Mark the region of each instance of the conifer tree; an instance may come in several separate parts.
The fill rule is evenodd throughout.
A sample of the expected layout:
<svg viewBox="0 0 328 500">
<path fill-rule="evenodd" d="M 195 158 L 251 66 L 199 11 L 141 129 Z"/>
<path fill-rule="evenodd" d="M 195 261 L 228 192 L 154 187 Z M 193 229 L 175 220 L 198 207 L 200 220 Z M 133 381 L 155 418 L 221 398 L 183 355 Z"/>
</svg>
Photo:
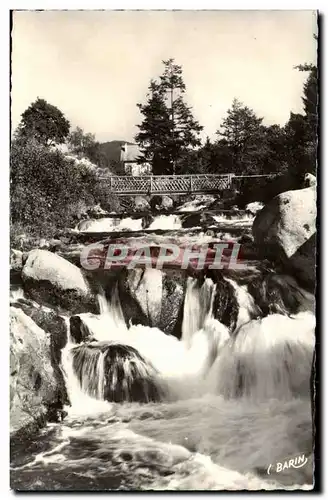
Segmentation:
<svg viewBox="0 0 328 500">
<path fill-rule="evenodd" d="M 186 89 L 182 76 L 182 67 L 176 64 L 172 58 L 167 61 L 163 61 L 164 71 L 158 81 L 151 80 L 146 104 L 137 104 L 144 117 L 142 123 L 138 125 L 139 131 L 135 138 L 142 151 L 139 161 L 151 162 L 154 174 L 169 174 L 184 173 L 189 170 L 188 159 L 192 150 L 201 144 L 199 134 L 203 127 L 194 119 L 191 108 L 187 106 L 184 100 Z"/>
</svg>

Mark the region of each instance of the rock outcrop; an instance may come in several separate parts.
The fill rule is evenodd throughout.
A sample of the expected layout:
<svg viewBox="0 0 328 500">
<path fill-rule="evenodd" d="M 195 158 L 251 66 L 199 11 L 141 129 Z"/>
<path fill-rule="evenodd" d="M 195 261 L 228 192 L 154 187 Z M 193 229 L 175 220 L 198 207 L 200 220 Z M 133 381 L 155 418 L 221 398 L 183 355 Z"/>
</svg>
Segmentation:
<svg viewBox="0 0 328 500">
<path fill-rule="evenodd" d="M 253 202 L 248 204 L 247 204 L 245 208 L 246 214 L 252 215 L 256 215 L 264 206 L 263 203 L 259 202 Z"/>
<path fill-rule="evenodd" d="M 28 257 L 22 271 L 22 277 L 25 293 L 39 303 L 47 303 L 60 309 L 68 310 L 74 313 L 89 311 L 97 313 L 98 311 L 97 303 L 82 272 L 78 267 L 59 256 L 46 250 L 37 250 L 29 252 Z"/>
<path fill-rule="evenodd" d="M 207 227 L 215 225 L 216 223 L 212 216 L 210 214 L 201 212 L 194 212 L 196 213 L 189 214 L 183 217 L 182 222 L 182 228 L 193 228 L 198 227 L 207 228 Z"/>
<path fill-rule="evenodd" d="M 20 308 L 10 307 L 10 335 L 11 339 L 10 346 L 10 421 L 11 433 L 23 430 L 36 428 L 45 421 L 49 406 L 56 402 L 58 398 L 58 388 L 54 370 L 51 363 L 51 345 L 49 336 L 29 317 Z"/>
<path fill-rule="evenodd" d="M 179 273 L 167 270 L 151 269 L 124 269 L 118 279 L 118 291 L 121 304 L 124 304 L 123 313 L 127 326 L 130 321 L 134 324 L 141 324 L 147 326 L 156 327 L 168 334 L 172 334 L 177 336 L 181 335 L 182 310 L 186 277 Z"/>
<path fill-rule="evenodd" d="M 282 265 L 286 273 L 294 275 L 301 283 L 312 289 L 315 285 L 316 222 L 316 190 L 315 185 L 304 189 L 290 191 L 280 194 L 273 199 L 259 212 L 254 221 L 252 229 L 255 243 L 259 249 L 261 256 Z"/>
<path fill-rule="evenodd" d="M 25 298 L 19 298 L 18 300 L 10 302 L 12 306 L 20 309 L 35 322 L 37 326 L 41 328 L 46 333 L 50 340 L 50 345 L 51 363 L 54 371 L 58 386 L 59 394 L 59 399 L 63 405 L 68 403 L 68 402 L 66 389 L 63 374 L 60 368 L 61 358 L 61 351 L 65 346 L 67 342 L 67 332 L 68 326 L 64 318 L 60 316 L 53 310 L 45 306 L 40 305 Z"/>
<path fill-rule="evenodd" d="M 150 205 L 146 198 L 145 198 L 141 196 L 136 196 L 134 200 L 134 207 L 135 211 L 139 212 L 140 211 L 145 211 L 150 210 Z"/>
<path fill-rule="evenodd" d="M 23 252 L 19 250 L 11 249 L 10 256 L 10 270 L 13 272 L 19 272 L 22 270 L 23 266 Z"/>
<path fill-rule="evenodd" d="M 151 198 L 150 203 L 152 210 L 168 210 L 173 208 L 174 203 L 172 199 L 168 196 L 164 195 L 165 196 L 157 195 L 156 195 Z"/>
</svg>

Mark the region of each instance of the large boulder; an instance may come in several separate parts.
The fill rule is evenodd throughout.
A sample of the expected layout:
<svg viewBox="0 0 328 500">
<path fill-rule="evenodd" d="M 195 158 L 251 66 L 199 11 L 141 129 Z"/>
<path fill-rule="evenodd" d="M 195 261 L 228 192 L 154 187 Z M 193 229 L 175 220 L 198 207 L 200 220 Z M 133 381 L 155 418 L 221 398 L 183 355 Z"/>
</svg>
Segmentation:
<svg viewBox="0 0 328 500">
<path fill-rule="evenodd" d="M 66 345 L 68 338 L 68 321 L 66 322 L 65 318 L 59 315 L 53 310 L 45 306 L 40 305 L 25 298 L 20 298 L 10 303 L 13 307 L 21 309 L 28 316 L 47 334 L 50 340 L 50 346 L 51 362 L 57 382 L 59 391 L 59 399 L 64 405 L 68 402 L 65 384 L 62 372 L 60 367 L 61 361 L 61 351 Z"/>
<path fill-rule="evenodd" d="M 40 303 L 46 303 L 74 313 L 89 311 L 97 313 L 98 309 L 97 302 L 82 272 L 78 267 L 59 256 L 46 250 L 37 250 L 29 252 L 28 257 L 22 271 L 22 276 L 25 292 L 32 298 Z"/>
<path fill-rule="evenodd" d="M 108 214 L 107 213 L 99 204 L 93 207 L 89 208 L 86 212 L 87 216 L 96 218 L 99 217 L 104 217 Z"/>
<path fill-rule="evenodd" d="M 173 199 L 168 196 L 164 195 L 163 197 L 162 195 L 162 199 L 161 203 L 160 208 L 167 210 L 172 209 L 174 204 Z"/>
<path fill-rule="evenodd" d="M 124 269 L 119 276 L 118 281 L 118 291 L 121 304 L 123 304 L 123 314 L 127 325 L 129 325 L 130 321 L 134 324 L 140 324 L 152 327 L 156 327 L 168 334 L 181 336 L 182 309 L 183 307 L 184 289 L 186 284 L 186 277 L 180 273 L 168 270 L 150 269 Z"/>
<path fill-rule="evenodd" d="M 134 347 L 116 342 L 105 342 L 94 342 L 74 347 L 72 351 L 73 369 L 81 387 L 82 391 L 98 399 L 118 402 L 129 401 L 136 401 L 145 403 L 161 400 L 164 395 L 164 385 L 160 379 L 159 374 L 150 361 L 144 359 L 141 355 Z M 102 373 L 105 375 L 100 379 L 99 374 L 101 364 L 103 367 Z"/>
<path fill-rule="evenodd" d="M 211 215 L 207 213 L 201 212 L 194 212 L 196 213 L 189 214 L 183 217 L 182 222 L 182 228 L 189 228 L 202 227 L 202 228 L 211 226 L 215 225 L 215 221 Z"/>
<path fill-rule="evenodd" d="M 168 196 L 164 195 L 164 196 L 159 195 L 155 195 L 151 198 L 150 203 L 152 210 L 169 210 L 173 208 L 174 204 L 173 199 Z"/>
<path fill-rule="evenodd" d="M 146 211 L 151 209 L 150 205 L 146 198 L 145 198 L 142 196 L 136 196 L 134 202 L 134 208 L 137 212 L 142 211 Z"/>
<path fill-rule="evenodd" d="M 246 214 L 253 216 L 257 214 L 263 207 L 264 206 L 263 203 L 255 201 L 246 205 L 245 210 Z"/>
<path fill-rule="evenodd" d="M 19 250 L 13 249 L 11 249 L 10 254 L 10 270 L 14 272 L 19 272 L 22 270 L 23 266 L 23 252 Z"/>
<path fill-rule="evenodd" d="M 316 190 L 313 186 L 308 188 L 281 193 L 269 202 L 257 215 L 254 221 L 252 229 L 255 243 L 259 249 L 262 256 L 282 265 L 286 272 L 294 275 L 303 284 L 313 290 L 315 282 L 316 209 Z"/>
<path fill-rule="evenodd" d="M 11 338 L 10 347 L 10 419 L 11 433 L 36 428 L 46 420 L 49 407 L 58 400 L 58 389 L 55 374 L 51 362 L 51 348 L 49 336 L 29 317 L 20 308 L 10 307 L 10 334 Z"/>
<path fill-rule="evenodd" d="M 107 333 L 109 324 L 108 319 L 105 315 L 95 315 L 91 313 L 81 313 L 83 314 L 75 315 L 71 316 L 69 320 L 70 328 L 70 334 L 75 343 L 79 344 L 83 342 L 89 342 L 95 340 L 95 334 L 99 333 L 99 331 L 105 331 L 105 336 Z"/>
<path fill-rule="evenodd" d="M 316 178 L 313 174 L 309 173 L 306 173 L 304 177 L 304 187 L 312 187 L 316 186 Z"/>
</svg>

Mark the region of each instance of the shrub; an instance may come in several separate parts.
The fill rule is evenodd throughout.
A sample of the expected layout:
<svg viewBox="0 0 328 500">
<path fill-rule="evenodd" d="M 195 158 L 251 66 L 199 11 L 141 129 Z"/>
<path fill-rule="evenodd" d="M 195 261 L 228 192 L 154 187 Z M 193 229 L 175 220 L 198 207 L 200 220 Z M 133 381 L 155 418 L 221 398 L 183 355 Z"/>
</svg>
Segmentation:
<svg viewBox="0 0 328 500">
<path fill-rule="evenodd" d="M 85 166 L 76 164 L 73 160 L 67 159 L 63 153 L 57 150 L 52 150 L 46 146 L 38 143 L 34 140 L 23 141 L 18 139 L 13 142 L 11 150 L 10 192 L 11 198 L 11 224 L 22 225 L 30 233 L 44 237 L 53 232 L 54 228 L 60 229 L 73 226 L 77 218 L 77 208 L 83 201 L 87 206 L 96 203 L 97 181 L 95 174 Z"/>
</svg>

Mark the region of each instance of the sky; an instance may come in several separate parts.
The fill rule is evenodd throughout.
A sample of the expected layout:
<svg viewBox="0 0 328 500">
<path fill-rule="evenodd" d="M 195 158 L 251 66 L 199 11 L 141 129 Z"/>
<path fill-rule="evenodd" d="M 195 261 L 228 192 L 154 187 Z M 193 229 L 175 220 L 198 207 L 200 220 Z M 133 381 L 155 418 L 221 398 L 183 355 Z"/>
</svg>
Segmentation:
<svg viewBox="0 0 328 500">
<path fill-rule="evenodd" d="M 317 31 L 316 13 L 310 10 L 278 11 L 191 11 L 22 11 L 14 13 L 12 36 L 11 113 L 13 130 L 17 127 L 22 113 L 37 97 L 44 98 L 63 112 L 73 127 L 80 126 L 84 131 L 94 133 L 98 141 L 123 140 L 132 141 L 142 117 L 136 104 L 145 102 L 147 90 L 150 80 L 159 76 L 163 70 L 162 60 L 174 58 L 176 63 L 182 65 L 187 92 L 185 98 L 195 117 L 204 128 L 202 135 L 213 139 L 227 111 L 235 97 L 254 110 L 265 124 L 285 124 L 291 112 L 302 112 L 302 89 L 306 74 L 293 69 L 295 65 L 307 62 L 316 63 L 316 42 L 312 37 Z"/>
</svg>

